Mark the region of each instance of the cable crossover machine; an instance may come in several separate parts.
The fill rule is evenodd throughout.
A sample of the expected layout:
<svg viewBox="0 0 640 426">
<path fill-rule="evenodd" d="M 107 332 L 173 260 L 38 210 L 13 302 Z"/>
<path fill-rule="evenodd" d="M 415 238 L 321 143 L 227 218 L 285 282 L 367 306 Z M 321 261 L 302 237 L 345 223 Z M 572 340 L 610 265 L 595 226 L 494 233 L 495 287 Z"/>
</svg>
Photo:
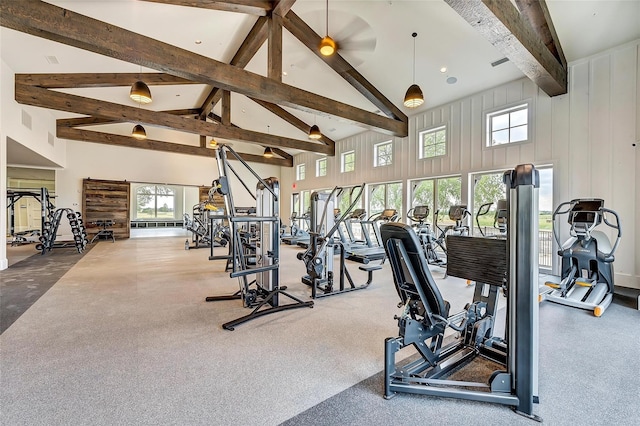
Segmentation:
<svg viewBox="0 0 640 426">
<path fill-rule="evenodd" d="M 251 313 L 223 324 L 224 329 L 232 331 L 236 326 L 259 317 L 281 311 L 305 307 L 313 307 L 314 301 L 304 301 L 286 292 L 286 286 L 279 286 L 279 245 L 280 241 L 279 192 L 279 183 L 277 178 L 271 177 L 263 179 L 229 146 L 220 144 L 216 151 L 219 178 L 213 182 L 213 187 L 224 199 L 226 213 L 223 217 L 230 223 L 230 235 L 229 260 L 232 265 L 231 278 L 238 278 L 240 289 L 232 295 L 212 296 L 206 298 L 206 302 L 242 299 L 244 307 L 252 309 Z M 229 177 L 229 171 L 256 201 L 255 215 L 240 215 L 236 212 Z M 228 161 L 227 152 L 242 164 L 258 180 L 255 196 Z M 290 299 L 291 303 L 281 304 L 281 296 Z M 250 280 L 251 275 L 256 278 Z"/>
</svg>

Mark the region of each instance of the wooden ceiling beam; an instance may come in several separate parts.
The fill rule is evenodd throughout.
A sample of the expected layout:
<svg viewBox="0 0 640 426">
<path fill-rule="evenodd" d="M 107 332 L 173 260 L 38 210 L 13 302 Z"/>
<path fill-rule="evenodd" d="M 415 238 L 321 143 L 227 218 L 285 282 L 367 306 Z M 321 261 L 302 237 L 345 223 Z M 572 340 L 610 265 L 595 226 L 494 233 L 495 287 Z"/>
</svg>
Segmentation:
<svg viewBox="0 0 640 426">
<path fill-rule="evenodd" d="M 109 124 L 124 122 L 121 120 L 114 120 L 90 116 L 88 117 L 57 119 L 56 122 L 57 126 L 76 127 Z M 190 116 L 199 115 L 199 109 L 181 109 L 179 110 L 166 110 L 161 112 L 179 116 Z"/>
<path fill-rule="evenodd" d="M 278 15 L 283 18 L 290 10 L 294 4 L 295 4 L 296 0 L 274 0 L 273 3 L 274 3 L 272 11 L 272 15 Z"/>
<path fill-rule="evenodd" d="M 337 73 L 349 83 L 382 112 L 388 117 L 407 123 L 408 118 L 393 102 L 388 99 L 346 61 L 338 52 L 328 57 L 321 54 L 318 48 L 322 37 L 317 33 L 292 11 L 290 11 L 283 19 L 283 24 L 286 29 Z"/>
<path fill-rule="evenodd" d="M 550 96 L 554 96 L 567 93 L 567 70 L 549 50 L 510 0 L 444 0 L 451 7 L 472 26 L 478 30 L 492 45 L 512 62 L 528 77 Z"/>
<path fill-rule="evenodd" d="M 114 120 L 145 124 L 199 135 L 203 135 L 244 142 L 286 148 L 293 148 L 308 151 L 334 155 L 335 149 L 321 144 L 311 144 L 307 142 L 275 135 L 266 134 L 208 122 L 202 120 L 187 118 L 165 113 L 103 101 L 27 85 L 15 84 L 15 98 L 18 103 L 69 112 L 87 115 Z"/>
<path fill-rule="evenodd" d="M 549 12 L 545 0 L 515 0 L 517 6 L 522 17 L 528 22 L 530 26 L 540 39 L 554 56 L 562 65 L 566 70 L 567 66 L 567 62 Z"/>
<path fill-rule="evenodd" d="M 268 18 L 260 16 L 246 37 L 230 62 L 231 65 L 243 68 L 247 65 L 267 39 L 268 35 Z M 204 119 L 207 115 L 220 100 L 223 95 L 218 87 L 213 87 L 203 103 L 201 107 L 201 114 L 200 118 Z"/>
<path fill-rule="evenodd" d="M 280 82 L 282 81 L 282 17 L 279 15 L 273 15 L 269 20 L 268 31 L 267 76 L 270 78 Z"/>
<path fill-rule="evenodd" d="M 283 108 L 278 105 L 263 101 L 258 99 L 250 98 L 252 100 L 271 112 L 286 121 L 306 134 L 308 134 L 310 130 L 311 126 L 307 124 L 303 121 Z M 323 143 L 329 146 L 335 147 L 335 142 L 331 139 L 322 134 L 322 137 L 318 141 Z"/>
<path fill-rule="evenodd" d="M 270 102 L 310 112 L 317 111 L 340 117 L 349 122 L 365 128 L 400 137 L 408 136 L 408 121 L 395 120 L 324 97 L 197 54 L 101 21 L 40 1 L 25 1 L 7 0 L 0 2 L 0 25 L 9 28 L 100 54 L 151 68 L 187 79 L 236 92 Z"/>
<path fill-rule="evenodd" d="M 64 126 L 57 126 L 57 137 L 72 140 L 118 146 L 181 154 L 202 156 L 215 158 L 215 150 L 210 148 L 145 139 L 146 140 L 138 140 L 132 137 L 112 134 L 81 129 L 77 129 Z M 266 158 L 261 155 L 242 153 L 238 154 L 244 161 L 287 167 L 293 167 L 293 159 L 282 158 Z M 233 156 L 229 158 L 236 160 Z"/>
<path fill-rule="evenodd" d="M 264 16 L 268 14 L 272 8 L 271 2 L 267 0 L 228 0 L 224 1 L 208 0 L 144 0 L 142 1 L 182 6 L 202 8 L 224 11 Z"/>
<path fill-rule="evenodd" d="M 163 73 L 61 73 L 59 74 L 15 74 L 15 80 L 17 83 L 37 86 L 54 89 L 67 88 L 84 88 L 107 87 L 130 86 L 140 79 L 150 86 L 168 85 L 199 84 L 196 82 L 169 74 Z"/>
</svg>

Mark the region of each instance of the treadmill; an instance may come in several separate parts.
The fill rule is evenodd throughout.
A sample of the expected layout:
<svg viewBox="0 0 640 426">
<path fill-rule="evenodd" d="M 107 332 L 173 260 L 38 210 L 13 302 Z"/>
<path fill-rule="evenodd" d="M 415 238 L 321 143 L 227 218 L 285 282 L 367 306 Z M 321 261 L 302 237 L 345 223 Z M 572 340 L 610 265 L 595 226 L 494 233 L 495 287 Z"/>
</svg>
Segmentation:
<svg viewBox="0 0 640 426">
<path fill-rule="evenodd" d="M 367 264 L 371 261 L 380 260 L 384 261 L 386 257 L 384 248 L 381 243 L 380 228 L 381 223 L 393 222 L 397 220 L 398 214 L 396 209 L 385 209 L 380 213 L 372 215 L 367 221 L 361 221 L 361 223 L 366 241 L 366 245 L 352 246 L 345 249 L 347 259 L 361 263 Z M 372 241 L 370 235 L 368 227 L 373 229 L 376 242 Z"/>
</svg>

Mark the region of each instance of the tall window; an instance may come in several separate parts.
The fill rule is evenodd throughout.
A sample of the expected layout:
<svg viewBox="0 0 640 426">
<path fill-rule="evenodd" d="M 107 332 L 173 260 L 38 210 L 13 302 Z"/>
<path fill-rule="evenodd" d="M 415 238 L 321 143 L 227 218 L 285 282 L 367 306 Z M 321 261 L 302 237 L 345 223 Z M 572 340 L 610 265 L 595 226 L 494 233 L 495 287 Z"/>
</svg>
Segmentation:
<svg viewBox="0 0 640 426">
<path fill-rule="evenodd" d="M 499 232 L 494 226 L 494 220 L 498 202 L 500 200 L 506 200 L 506 188 L 503 182 L 503 173 L 499 172 L 474 176 L 473 195 L 474 204 L 472 213 L 474 219 L 472 223 L 475 234 L 481 231 L 474 228 L 479 225 L 482 229 L 482 232 L 486 235 L 491 235 Z M 493 203 L 485 215 L 478 217 L 476 222 L 476 216 L 481 206 L 489 203 Z"/>
<path fill-rule="evenodd" d="M 326 157 L 321 159 L 316 160 L 316 175 L 317 177 L 326 176 L 327 172 L 327 161 Z"/>
<path fill-rule="evenodd" d="M 346 172 L 351 172 L 355 170 L 355 152 L 353 151 L 350 151 L 342 153 L 341 158 L 341 172 L 345 173 Z"/>
<path fill-rule="evenodd" d="M 306 172 L 306 168 L 304 162 L 303 164 L 299 164 L 296 169 L 296 180 L 304 180 L 305 178 Z"/>
<path fill-rule="evenodd" d="M 438 223 L 442 226 L 453 223 L 448 219 L 449 206 L 461 204 L 461 177 L 457 177 L 417 180 L 411 182 L 411 208 L 420 205 L 425 205 L 429 206 L 432 220 L 435 220 L 435 216 L 438 215 Z"/>
<path fill-rule="evenodd" d="M 167 186 L 153 185 L 140 186 L 136 191 L 136 219 L 175 219 L 175 193 L 173 189 Z"/>
<path fill-rule="evenodd" d="M 446 153 L 446 147 L 447 133 L 446 126 L 440 126 L 435 128 L 426 130 L 419 133 L 420 153 L 420 158 L 428 158 L 445 155 Z"/>
<path fill-rule="evenodd" d="M 527 141 L 529 137 L 528 135 L 529 105 L 525 103 L 517 106 L 486 114 L 487 134 L 487 146 L 494 146 L 511 143 Z"/>
<path fill-rule="evenodd" d="M 374 166 L 386 166 L 392 164 L 393 156 L 393 141 L 388 141 L 374 145 Z"/>
<path fill-rule="evenodd" d="M 369 188 L 369 216 L 375 213 L 380 212 L 386 209 L 396 209 L 399 215 L 402 215 L 402 208 L 403 204 L 402 199 L 402 183 L 397 182 L 395 183 L 386 183 L 370 185 Z"/>
</svg>

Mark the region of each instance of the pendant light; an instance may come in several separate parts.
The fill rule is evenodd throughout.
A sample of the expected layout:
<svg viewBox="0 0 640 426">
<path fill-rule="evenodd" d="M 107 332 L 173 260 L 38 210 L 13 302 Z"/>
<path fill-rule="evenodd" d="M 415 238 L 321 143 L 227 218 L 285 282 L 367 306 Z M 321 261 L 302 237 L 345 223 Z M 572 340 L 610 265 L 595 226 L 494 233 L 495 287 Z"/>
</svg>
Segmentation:
<svg viewBox="0 0 640 426">
<path fill-rule="evenodd" d="M 416 47 L 416 40 L 417 34 L 415 31 L 412 35 L 414 41 L 413 64 L 413 83 L 408 89 L 405 95 L 404 102 L 404 106 L 411 108 L 416 108 L 424 103 L 424 97 L 422 91 L 419 86 L 415 82 L 415 75 Z"/>
<path fill-rule="evenodd" d="M 310 138 L 308 139 L 317 140 L 322 138 L 322 135 L 318 126 L 314 124 L 315 125 L 311 126 L 308 136 Z"/>
<path fill-rule="evenodd" d="M 133 129 L 131 136 L 139 140 L 147 139 L 146 138 L 146 132 L 143 126 L 139 124 L 136 124 Z"/>
<path fill-rule="evenodd" d="M 328 0 L 326 0 L 326 28 L 325 37 L 321 41 L 319 45 L 319 49 L 321 54 L 325 56 L 330 56 L 334 54 L 337 49 L 336 43 L 328 34 Z"/>
<path fill-rule="evenodd" d="M 272 147 L 266 147 L 263 154 L 263 157 L 267 158 L 271 158 L 274 157 L 274 153 L 271 148 Z M 267 134 L 270 135 L 270 127 L 271 126 L 267 125 Z"/>
<path fill-rule="evenodd" d="M 263 156 L 266 158 L 270 158 L 274 157 L 274 154 L 271 148 L 270 147 L 266 147 L 264 151 Z"/>
<path fill-rule="evenodd" d="M 152 103 L 152 98 L 150 90 L 146 83 L 138 79 L 131 87 L 130 92 L 130 97 L 133 101 L 145 104 Z"/>
<path fill-rule="evenodd" d="M 210 142 L 210 147 L 215 149 L 216 148 L 218 147 L 218 143 L 213 137 Z"/>
</svg>

